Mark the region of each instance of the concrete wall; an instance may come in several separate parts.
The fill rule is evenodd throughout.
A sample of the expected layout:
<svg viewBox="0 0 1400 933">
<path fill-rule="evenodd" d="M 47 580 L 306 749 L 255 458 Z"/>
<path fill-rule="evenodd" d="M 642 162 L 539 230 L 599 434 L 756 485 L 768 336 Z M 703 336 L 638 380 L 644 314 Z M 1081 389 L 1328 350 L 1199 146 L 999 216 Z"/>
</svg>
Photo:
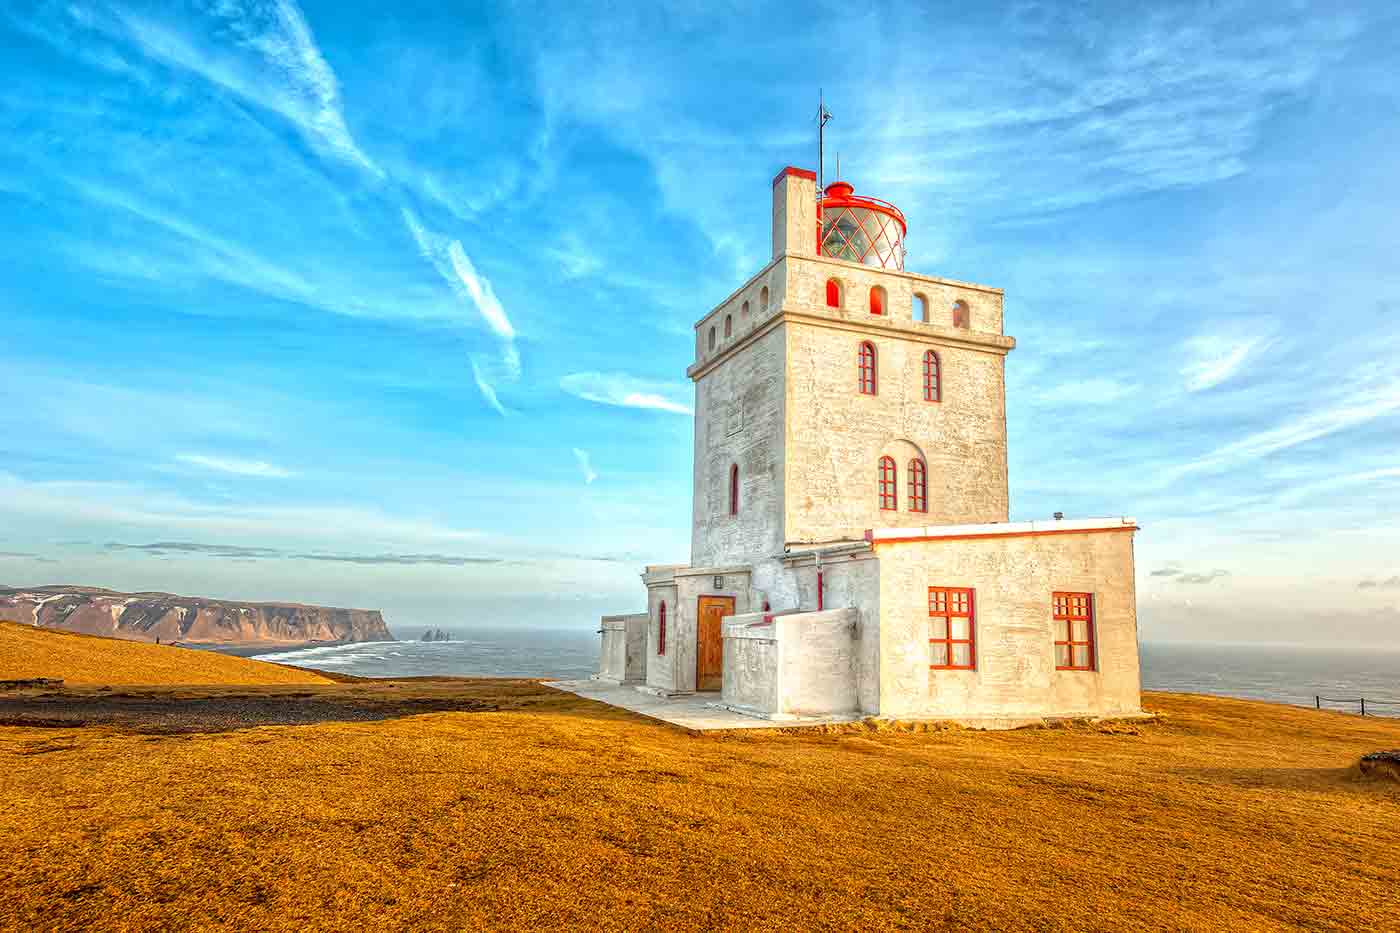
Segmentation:
<svg viewBox="0 0 1400 933">
<path fill-rule="evenodd" d="M 601 648 L 599 678 L 622 683 L 640 683 L 645 681 L 647 676 L 647 631 L 648 615 L 644 613 L 603 616 L 601 622 Z"/>
<path fill-rule="evenodd" d="M 783 423 L 785 350 L 782 327 L 768 332 L 702 375 L 696 382 L 695 453 L 693 483 L 692 565 L 699 565 L 749 563 L 781 551 L 784 447 Z M 738 463 L 740 488 L 738 515 L 729 513 L 730 468 Z"/>
<path fill-rule="evenodd" d="M 737 616 L 726 623 L 724 630 L 724 684 L 722 696 L 723 703 L 774 718 L 856 713 L 858 707 L 855 666 L 855 631 L 859 612 L 853 608 L 781 615 L 764 624 L 762 612 Z"/>
<path fill-rule="evenodd" d="M 657 571 L 650 571 L 643 577 L 648 589 L 647 657 L 646 682 L 648 686 L 669 692 L 686 693 L 695 691 L 697 669 L 698 601 L 701 596 L 734 597 L 736 614 L 754 610 L 749 568 L 742 566 L 712 566 L 708 567 L 670 567 Z M 659 608 L 663 598 L 668 606 L 665 654 L 658 653 Z"/>
<path fill-rule="evenodd" d="M 880 714 L 880 681 L 879 677 L 881 614 L 880 591 L 880 564 L 869 550 L 852 554 L 823 557 L 822 567 L 825 608 L 851 607 L 856 610 L 854 668 L 859 709 L 867 715 Z M 805 611 L 816 611 L 816 562 L 810 555 L 786 561 L 788 573 L 798 593 L 797 604 Z"/>
<path fill-rule="evenodd" d="M 881 716 L 939 718 L 1070 716 L 1130 714 L 1141 711 L 1132 530 L 877 544 L 882 622 L 879 647 L 880 711 Z M 975 591 L 976 670 L 930 670 L 928 587 L 933 586 L 968 587 Z M 1098 668 L 1093 671 L 1058 671 L 1054 664 L 1051 593 L 1062 590 L 1094 593 Z"/>
<path fill-rule="evenodd" d="M 788 363 L 785 471 L 785 539 L 790 542 L 816 542 L 861 538 L 865 529 L 1007 521 L 1009 504 L 1005 424 L 1004 349 L 949 341 L 908 324 L 896 327 L 867 314 L 855 320 L 833 313 L 831 317 L 786 321 Z M 928 465 L 928 512 L 911 512 L 908 507 L 908 463 L 917 456 Z M 881 510 L 877 490 L 879 458 L 888 454 L 898 467 L 898 510 Z M 862 395 L 857 387 L 858 346 L 867 339 L 876 347 L 878 364 L 877 395 Z M 942 374 L 942 402 L 923 401 L 923 354 L 930 349 L 939 354 Z"/>
</svg>

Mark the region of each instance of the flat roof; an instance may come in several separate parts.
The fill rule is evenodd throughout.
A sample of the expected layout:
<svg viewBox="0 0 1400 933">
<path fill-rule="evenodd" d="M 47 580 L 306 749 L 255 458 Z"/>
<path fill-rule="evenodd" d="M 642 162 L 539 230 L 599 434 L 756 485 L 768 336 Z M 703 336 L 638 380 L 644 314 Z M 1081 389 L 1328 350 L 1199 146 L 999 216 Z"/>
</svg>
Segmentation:
<svg viewBox="0 0 1400 933">
<path fill-rule="evenodd" d="M 870 529 L 865 532 L 865 540 L 873 544 L 960 539 L 1122 531 L 1137 531 L 1136 519 L 1129 517 L 1062 520 L 1043 520 L 1039 521 Z"/>
</svg>

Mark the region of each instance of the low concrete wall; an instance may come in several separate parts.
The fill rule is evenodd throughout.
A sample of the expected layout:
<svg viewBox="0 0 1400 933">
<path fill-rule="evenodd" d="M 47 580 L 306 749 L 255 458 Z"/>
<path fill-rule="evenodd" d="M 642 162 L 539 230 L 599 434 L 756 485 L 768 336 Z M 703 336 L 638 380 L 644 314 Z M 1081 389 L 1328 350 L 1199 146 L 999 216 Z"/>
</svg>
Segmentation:
<svg viewBox="0 0 1400 933">
<path fill-rule="evenodd" d="M 598 679 L 622 683 L 640 683 L 646 680 L 646 658 L 648 613 L 604 616 L 601 621 L 601 647 Z"/>
<path fill-rule="evenodd" d="M 766 622 L 761 612 L 732 617 L 724 626 L 724 675 L 722 700 L 725 705 L 774 719 L 821 715 L 854 714 L 858 708 L 855 639 L 858 609 L 841 609 L 779 615 Z"/>
</svg>

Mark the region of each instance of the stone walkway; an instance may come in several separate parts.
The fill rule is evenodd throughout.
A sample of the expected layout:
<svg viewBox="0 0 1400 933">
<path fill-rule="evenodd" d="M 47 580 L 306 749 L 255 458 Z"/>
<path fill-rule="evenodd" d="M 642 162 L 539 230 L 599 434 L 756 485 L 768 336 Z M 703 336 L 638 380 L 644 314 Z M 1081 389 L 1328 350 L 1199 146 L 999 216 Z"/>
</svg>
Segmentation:
<svg viewBox="0 0 1400 933">
<path fill-rule="evenodd" d="M 639 691 L 634 685 L 620 685 L 591 680 L 545 681 L 546 686 L 617 707 L 693 731 L 793 728 L 854 721 L 859 717 L 801 717 L 776 721 L 743 714 L 718 706 L 718 693 L 665 697 Z"/>
</svg>

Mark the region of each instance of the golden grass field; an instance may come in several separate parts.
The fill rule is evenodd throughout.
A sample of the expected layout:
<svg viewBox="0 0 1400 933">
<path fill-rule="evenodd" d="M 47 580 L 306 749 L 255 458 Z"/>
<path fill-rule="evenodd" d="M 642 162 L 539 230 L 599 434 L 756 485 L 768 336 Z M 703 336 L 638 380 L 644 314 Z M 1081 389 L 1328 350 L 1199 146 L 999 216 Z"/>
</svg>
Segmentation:
<svg viewBox="0 0 1400 933">
<path fill-rule="evenodd" d="M 1147 694 L 1158 721 L 985 732 L 862 725 L 815 730 L 693 735 L 523 680 L 369 682 L 255 690 L 257 696 L 336 696 L 344 700 L 450 694 L 488 709 L 339 723 L 172 735 L 98 727 L 54 729 L 0 726 L 0 929 L 450 930 L 510 927 L 630 929 L 801 928 L 1046 930 L 1148 929 L 1239 930 L 1281 929 L 1388 930 L 1400 929 L 1400 784 L 1362 780 L 1353 765 L 1362 752 L 1400 746 L 1400 722 L 1202 696 Z M 236 687 L 165 691 L 171 697 L 247 693 Z"/>
<path fill-rule="evenodd" d="M 60 678 L 73 685 L 270 684 L 327 684 L 329 680 L 312 672 L 199 650 L 76 634 L 0 620 L 0 679 Z"/>
</svg>

